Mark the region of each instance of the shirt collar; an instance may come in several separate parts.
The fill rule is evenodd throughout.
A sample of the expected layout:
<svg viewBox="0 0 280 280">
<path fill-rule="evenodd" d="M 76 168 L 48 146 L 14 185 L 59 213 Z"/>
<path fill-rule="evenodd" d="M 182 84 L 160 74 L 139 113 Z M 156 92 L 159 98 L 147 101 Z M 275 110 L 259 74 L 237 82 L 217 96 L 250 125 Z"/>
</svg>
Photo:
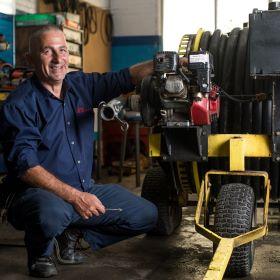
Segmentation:
<svg viewBox="0 0 280 280">
<path fill-rule="evenodd" d="M 43 86 L 40 80 L 36 74 L 34 74 L 31 78 L 31 82 L 33 86 L 36 90 L 42 94 L 47 98 L 52 97 L 52 98 L 56 98 L 52 93 Z M 66 94 L 72 87 L 72 85 L 67 78 L 66 76 L 65 79 L 63 81 L 62 89 L 64 92 L 64 99 Z"/>
</svg>

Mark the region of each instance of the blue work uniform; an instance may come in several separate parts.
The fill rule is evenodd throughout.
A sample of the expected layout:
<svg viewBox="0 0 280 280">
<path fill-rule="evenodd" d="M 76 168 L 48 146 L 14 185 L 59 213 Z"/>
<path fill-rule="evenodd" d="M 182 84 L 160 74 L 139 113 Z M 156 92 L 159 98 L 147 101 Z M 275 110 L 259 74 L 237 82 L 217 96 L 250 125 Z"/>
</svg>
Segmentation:
<svg viewBox="0 0 280 280">
<path fill-rule="evenodd" d="M 128 69 L 124 69 L 120 71 L 102 74 L 94 73 L 72 72 L 66 75 L 62 86 L 63 98 L 59 99 L 43 87 L 36 75 L 22 83 L 8 98 L 1 108 L 0 115 L 0 139 L 4 149 L 4 156 L 8 171 L 7 183 L 16 191 L 16 198 L 8 213 L 8 219 L 15 228 L 25 231 L 25 241 L 27 248 L 29 260 L 41 256 L 48 256 L 52 254 L 54 237 L 60 234 L 67 228 L 72 226 L 81 227 L 84 231 L 84 237 L 94 250 L 104 247 L 129 237 L 149 231 L 155 226 L 157 219 L 157 209 L 153 204 L 142 198 L 135 195 L 118 185 L 96 185 L 91 178 L 93 159 L 93 126 L 94 122 L 93 109 L 102 101 L 107 102 L 123 93 L 131 92 L 134 88 Z M 73 206 L 54 194 L 41 188 L 28 185 L 19 178 L 28 169 L 38 165 L 41 166 L 65 183 L 81 191 L 88 192 L 96 195 L 106 208 L 122 208 L 122 212 L 112 211 L 99 216 L 94 216 L 87 220 L 82 218 L 75 210 Z"/>
</svg>

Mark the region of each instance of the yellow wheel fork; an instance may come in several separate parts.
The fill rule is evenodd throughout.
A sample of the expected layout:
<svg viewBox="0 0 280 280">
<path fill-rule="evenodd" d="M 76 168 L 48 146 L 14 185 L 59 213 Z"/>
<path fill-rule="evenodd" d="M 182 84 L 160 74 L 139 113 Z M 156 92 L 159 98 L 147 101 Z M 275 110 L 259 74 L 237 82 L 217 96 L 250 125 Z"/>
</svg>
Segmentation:
<svg viewBox="0 0 280 280">
<path fill-rule="evenodd" d="M 208 141 L 208 156 L 229 156 L 230 166 L 230 171 L 225 171 L 211 170 L 206 173 L 201 185 L 197 207 L 195 217 L 195 225 L 196 231 L 215 243 L 218 244 L 217 248 L 206 273 L 204 280 L 218 280 L 222 279 L 225 272 L 234 248 L 243 245 L 266 235 L 268 231 L 267 223 L 268 217 L 269 197 L 271 185 L 267 172 L 261 171 L 245 171 L 245 167 L 244 162 L 245 156 L 256 157 L 268 157 L 271 155 L 269 145 L 268 137 L 264 135 L 220 135 L 210 135 Z M 265 194 L 265 200 L 263 212 L 263 224 L 259 227 L 252 230 L 244 234 L 231 238 L 224 238 L 207 228 L 205 218 L 207 214 L 211 188 L 210 177 L 217 176 L 219 175 L 236 176 L 246 176 L 261 177 L 263 178 Z M 199 222 L 204 220 L 203 225 Z"/>
</svg>

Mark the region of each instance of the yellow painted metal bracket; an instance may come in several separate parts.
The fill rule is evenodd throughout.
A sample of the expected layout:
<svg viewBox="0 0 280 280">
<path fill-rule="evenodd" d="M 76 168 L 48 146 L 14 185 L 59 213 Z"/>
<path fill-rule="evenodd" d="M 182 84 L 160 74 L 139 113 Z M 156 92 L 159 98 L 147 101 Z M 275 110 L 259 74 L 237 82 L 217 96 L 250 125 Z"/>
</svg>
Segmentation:
<svg viewBox="0 0 280 280">
<path fill-rule="evenodd" d="M 256 134 L 216 134 L 208 136 L 208 157 L 226 157 L 230 155 L 230 139 L 237 139 L 238 141 L 232 143 L 232 144 L 236 143 L 237 147 L 243 149 L 241 150 L 245 157 L 271 157 L 270 141 L 268 135 Z M 242 148 L 240 144 L 238 139 L 242 139 Z"/>
<path fill-rule="evenodd" d="M 231 138 L 229 141 L 229 155 L 230 171 L 244 171 L 245 169 L 245 148 L 246 140 L 243 139 L 245 138 L 238 137 L 234 137 L 236 138 Z"/>
<path fill-rule="evenodd" d="M 205 179 L 202 183 L 199 196 L 195 217 L 195 227 L 197 232 L 203 235 L 203 236 L 217 244 L 218 246 L 205 276 L 204 280 L 218 280 L 222 279 L 227 266 L 234 248 L 250 242 L 267 234 L 268 230 L 267 224 L 268 220 L 268 209 L 269 205 L 270 183 L 267 172 L 259 171 L 247 171 L 239 172 L 222 171 L 210 170 L 205 175 Z M 265 200 L 263 212 L 263 225 L 251 231 L 233 238 L 224 238 L 211 231 L 210 229 L 206 227 L 205 223 L 204 221 L 204 225 L 200 224 L 202 210 L 204 209 L 205 214 L 208 207 L 208 203 L 209 201 L 211 184 L 210 183 L 209 177 L 214 175 L 244 176 L 254 176 L 262 177 L 264 182 L 265 196 Z"/>
</svg>

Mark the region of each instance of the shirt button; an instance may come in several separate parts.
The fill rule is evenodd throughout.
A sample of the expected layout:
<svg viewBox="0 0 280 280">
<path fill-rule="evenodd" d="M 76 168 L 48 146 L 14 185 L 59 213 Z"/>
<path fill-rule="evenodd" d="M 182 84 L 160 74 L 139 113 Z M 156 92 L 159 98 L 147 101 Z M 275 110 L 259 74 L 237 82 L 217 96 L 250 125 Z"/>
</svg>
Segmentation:
<svg viewBox="0 0 280 280">
<path fill-rule="evenodd" d="M 73 141 L 71 141 L 71 144 L 74 145 L 76 143 Z"/>
<path fill-rule="evenodd" d="M 70 125 L 70 121 L 67 121 L 67 125 Z"/>
<path fill-rule="evenodd" d="M 82 183 L 86 182 L 84 181 L 86 180 L 82 179 Z"/>
<path fill-rule="evenodd" d="M 76 162 L 79 164 L 82 162 L 79 160 Z"/>
<path fill-rule="evenodd" d="M 64 102 L 63 104 L 64 108 L 66 105 Z"/>
</svg>

